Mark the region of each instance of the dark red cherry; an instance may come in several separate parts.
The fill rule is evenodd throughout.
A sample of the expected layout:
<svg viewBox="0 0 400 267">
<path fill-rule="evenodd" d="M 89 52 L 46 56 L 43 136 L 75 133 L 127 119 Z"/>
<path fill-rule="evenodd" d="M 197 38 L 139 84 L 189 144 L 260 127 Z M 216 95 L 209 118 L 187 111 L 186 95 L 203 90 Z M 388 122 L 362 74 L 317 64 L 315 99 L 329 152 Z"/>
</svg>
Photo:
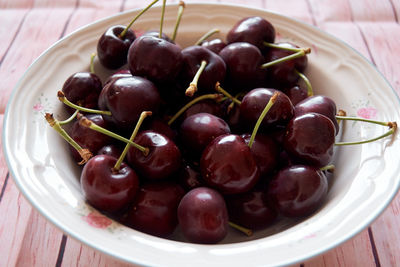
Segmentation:
<svg viewBox="0 0 400 267">
<path fill-rule="evenodd" d="M 199 156 L 206 146 L 213 140 L 217 137 L 221 135 L 230 133 L 230 129 L 228 125 L 225 121 L 220 118 L 208 113 L 197 113 L 185 119 L 182 123 L 180 129 L 180 138 L 185 147 L 189 152 L 190 154 Z"/>
<path fill-rule="evenodd" d="M 141 36 L 134 41 L 131 46 L 128 53 L 128 64 L 131 74 L 145 77 L 152 81 L 159 83 L 172 82 L 175 80 L 181 69 L 182 63 L 182 55 L 180 47 L 162 39 L 150 36 Z"/>
<path fill-rule="evenodd" d="M 144 129 L 149 130 L 162 134 L 170 139 L 170 140 L 175 141 L 175 140 L 177 137 L 177 132 L 170 127 L 167 122 L 166 122 L 162 119 L 158 117 L 153 117 L 151 118 L 145 122 Z"/>
<path fill-rule="evenodd" d="M 182 199 L 178 207 L 178 221 L 183 234 L 190 242 L 206 244 L 213 244 L 218 242 L 225 238 L 229 227 L 227 210 L 225 202 L 222 196 L 215 190 L 205 187 L 199 187 L 188 192 Z"/>
<path fill-rule="evenodd" d="M 257 182 L 260 176 L 257 164 L 251 153 L 250 149 L 243 139 L 243 138 L 237 135 L 228 134 L 226 135 L 222 135 L 216 138 L 207 146 L 203 152 L 200 163 L 202 177 L 206 182 L 209 185 L 224 194 L 230 194 L 243 193 L 249 191 Z"/>
<path fill-rule="evenodd" d="M 149 149 L 148 155 L 144 155 L 144 153 L 133 147 L 130 148 L 127 155 L 127 162 L 135 168 L 145 179 L 154 180 L 158 180 L 166 178 L 175 173 L 181 167 L 181 155 L 180 151 L 173 141 L 161 134 L 153 131 L 143 131 L 138 134 L 134 140 L 136 143 Z"/>
<path fill-rule="evenodd" d="M 286 151 L 292 156 L 303 162 L 310 164 L 316 167 L 321 167 L 325 166 L 331 162 L 333 155 L 333 149 L 335 141 L 335 127 L 331 120 L 326 116 L 316 113 L 308 113 L 303 115 L 297 116 L 290 121 L 287 126 L 283 144 Z"/>
<path fill-rule="evenodd" d="M 219 54 L 226 64 L 227 72 L 226 77 L 226 81 L 232 92 L 240 92 L 246 89 L 253 88 L 263 82 L 266 74 L 266 70 L 260 68 L 260 66 L 263 62 L 263 58 L 259 49 L 255 46 L 251 44 L 243 42 L 229 44 L 221 50 Z"/>
<path fill-rule="evenodd" d="M 123 163 L 118 171 L 113 168 L 117 161 L 117 158 L 106 155 L 96 155 L 87 162 L 84 167 L 81 174 L 81 187 L 84 195 L 88 202 L 96 208 L 102 211 L 109 212 L 117 212 L 132 202 L 137 192 L 139 185 L 139 181 L 137 175 L 130 167 Z"/>
<path fill-rule="evenodd" d="M 224 60 L 218 55 L 204 47 L 200 46 L 190 46 L 182 50 L 183 62 L 181 73 L 184 83 L 188 86 L 193 79 L 197 72 L 200 67 L 202 60 L 206 61 L 207 65 L 201 74 L 197 85 L 199 93 L 210 92 L 215 92 L 215 84 L 224 80 L 226 72 L 226 66 Z"/>
<path fill-rule="evenodd" d="M 201 46 L 204 47 L 217 54 L 226 46 L 226 43 L 220 39 L 213 39 L 213 40 L 201 42 Z"/>
<path fill-rule="evenodd" d="M 238 42 L 246 42 L 254 45 L 258 47 L 261 51 L 265 50 L 264 42 L 273 43 L 275 39 L 275 30 L 272 24 L 263 18 L 261 17 L 248 17 L 242 19 L 236 23 L 232 29 L 228 32 L 227 36 L 227 40 L 228 44 Z"/>
<path fill-rule="evenodd" d="M 159 38 L 159 30 L 149 30 L 151 31 L 147 31 L 141 36 L 149 36 Z M 172 40 L 168 35 L 163 32 L 161 36 L 161 40 L 162 39 L 173 44 L 175 44 L 174 40 L 173 42 Z"/>
<path fill-rule="evenodd" d="M 93 109 L 97 109 L 98 105 L 97 104 L 100 93 L 102 89 L 102 83 L 100 79 L 96 74 L 88 72 L 79 72 L 70 76 L 63 84 L 62 91 L 67 99 L 73 103 L 84 107 Z M 68 109 L 71 111 L 73 109 Z"/>
<path fill-rule="evenodd" d="M 294 86 L 284 90 L 284 92 L 289 98 L 294 106 L 298 103 L 307 98 L 308 97 L 308 93 L 307 88 L 298 85 L 294 85 Z"/>
<path fill-rule="evenodd" d="M 337 110 L 335 102 L 330 98 L 326 96 L 322 95 L 315 95 L 305 99 L 300 102 L 294 107 L 295 112 L 295 116 L 297 116 L 312 112 L 318 113 L 326 116 L 331 119 L 335 126 L 336 134 L 339 130 L 339 126 L 337 120 L 336 121 Z"/>
<path fill-rule="evenodd" d="M 231 221 L 237 224 L 248 228 L 254 230 L 260 229 L 264 228 L 274 222 L 278 214 L 274 207 L 267 201 L 267 194 L 260 190 L 253 190 L 243 194 L 231 195 L 226 197 L 226 202 L 228 209 L 229 217 Z"/>
<path fill-rule="evenodd" d="M 274 171 L 278 164 L 278 159 L 280 150 L 278 144 L 270 136 L 258 133 L 255 137 L 254 141 L 250 149 L 254 158 L 257 163 L 261 176 L 265 176 Z M 251 134 L 243 134 L 242 137 L 245 141 L 248 145 L 250 140 Z"/>
<path fill-rule="evenodd" d="M 135 39 L 136 37 L 134 32 L 130 28 L 122 38 L 119 35 L 123 32 L 126 27 L 122 25 L 116 25 L 107 29 L 100 38 L 97 45 L 97 53 L 100 63 L 107 68 L 112 69 L 116 69 L 124 65 L 127 61 L 127 57 L 129 48 Z"/>
<path fill-rule="evenodd" d="M 131 76 L 118 79 L 115 80 L 104 87 L 99 98 L 99 105 L 102 109 L 111 111 L 111 119 L 116 126 L 123 129 L 133 129 L 135 124 L 143 110 L 152 111 L 154 115 L 158 111 L 160 103 L 160 96 L 156 87 L 152 82 L 144 78 L 137 76 Z"/>
<path fill-rule="evenodd" d="M 278 91 L 274 89 L 260 88 L 256 88 L 247 93 L 243 98 L 240 107 L 240 112 L 241 120 L 249 126 L 254 128 L 254 126 L 272 95 Z M 285 125 L 292 118 L 294 113 L 294 109 L 292 104 L 289 98 L 283 93 L 279 93 L 276 101 L 264 118 L 262 122 L 262 127 L 264 128 L 279 125 Z"/>
<path fill-rule="evenodd" d="M 112 141 L 110 137 L 86 127 L 80 125 L 78 119 L 72 123 L 70 130 L 69 131 L 69 136 L 73 139 L 83 148 L 89 149 L 93 154 L 97 154 L 98 150 L 102 148 L 103 146 L 107 145 Z M 107 129 L 109 127 L 101 115 L 97 114 L 87 114 L 85 117 L 99 126 Z M 71 145 L 71 152 L 73 157 L 77 162 L 81 161 L 81 157 L 74 148 L 73 149 Z"/>
<path fill-rule="evenodd" d="M 100 155 L 108 155 L 117 158 L 119 158 L 122 152 L 122 150 L 118 147 L 115 145 L 111 144 L 103 146 L 101 149 L 98 150 L 97 154 Z"/>
<path fill-rule="evenodd" d="M 191 106 L 181 115 L 181 119 L 182 121 L 191 116 L 195 114 L 202 113 L 208 113 L 218 117 L 222 117 L 223 115 L 223 110 L 221 109 L 221 105 L 214 100 L 206 99 L 196 103 Z"/>
<path fill-rule="evenodd" d="M 139 190 L 132 206 L 128 212 L 125 223 L 129 226 L 137 230 L 153 235 L 161 237 L 166 237 L 172 234 L 178 224 L 177 211 L 178 206 L 185 192 L 179 185 L 171 182 L 159 182 L 155 183 L 144 184 Z"/>
<path fill-rule="evenodd" d="M 108 84 L 117 79 L 127 77 L 131 77 L 132 75 L 128 69 L 123 69 L 116 72 L 107 78 L 106 83 L 105 81 L 104 86 L 108 85 Z"/>
<path fill-rule="evenodd" d="M 327 178 L 322 171 L 314 167 L 303 165 L 294 165 L 280 170 L 276 176 L 270 182 L 267 193 L 269 198 L 279 212 L 283 215 L 289 217 L 301 217 L 309 215 L 316 211 L 322 204 L 327 194 L 328 188 Z"/>
<path fill-rule="evenodd" d="M 178 174 L 178 181 L 181 186 L 186 190 L 188 191 L 197 187 L 204 186 L 204 182 L 201 177 L 200 173 L 191 166 L 188 164 L 183 164 Z"/>
</svg>

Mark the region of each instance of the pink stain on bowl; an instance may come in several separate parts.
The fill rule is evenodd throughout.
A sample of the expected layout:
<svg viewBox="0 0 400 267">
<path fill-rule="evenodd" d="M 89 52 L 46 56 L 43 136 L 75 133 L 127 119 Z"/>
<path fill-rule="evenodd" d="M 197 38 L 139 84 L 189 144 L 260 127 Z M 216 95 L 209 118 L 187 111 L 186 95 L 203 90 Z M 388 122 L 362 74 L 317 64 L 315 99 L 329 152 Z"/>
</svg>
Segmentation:
<svg viewBox="0 0 400 267">
<path fill-rule="evenodd" d="M 39 111 L 43 110 L 44 107 L 43 106 L 41 103 L 38 103 L 33 106 L 34 111 Z"/>
<path fill-rule="evenodd" d="M 87 215 L 83 217 L 83 220 L 87 222 L 90 226 L 92 226 L 96 228 L 102 228 L 100 229 L 106 228 L 113 223 L 112 222 L 110 219 L 103 215 L 96 212 L 92 212 Z"/>
<path fill-rule="evenodd" d="M 376 117 L 377 111 L 375 108 L 371 107 L 364 107 L 366 108 L 361 108 L 357 110 L 357 115 L 360 117 L 367 119 L 372 119 Z"/>
</svg>

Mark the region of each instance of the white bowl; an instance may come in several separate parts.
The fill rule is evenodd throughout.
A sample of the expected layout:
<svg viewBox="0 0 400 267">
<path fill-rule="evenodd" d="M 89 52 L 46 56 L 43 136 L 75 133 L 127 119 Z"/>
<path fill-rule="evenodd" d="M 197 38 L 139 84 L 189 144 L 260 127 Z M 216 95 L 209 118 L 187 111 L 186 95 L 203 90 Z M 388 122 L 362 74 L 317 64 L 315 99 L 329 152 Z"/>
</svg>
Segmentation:
<svg viewBox="0 0 400 267">
<path fill-rule="evenodd" d="M 8 105 L 4 122 L 3 142 L 8 166 L 17 185 L 29 201 L 49 220 L 69 235 L 94 248 L 123 260 L 141 265 L 156 266 L 239 266 L 280 265 L 298 262 L 326 251 L 352 237 L 370 224 L 390 202 L 399 188 L 400 159 L 398 155 L 400 144 L 396 134 L 393 141 L 386 139 L 363 145 L 343 147 L 336 151 L 336 169 L 326 202 L 316 214 L 300 221 L 280 220 L 278 224 L 249 238 L 232 231 L 221 245 L 198 245 L 154 237 L 123 226 L 103 216 L 84 202 L 79 183 L 79 169 L 73 162 L 68 152 L 67 145 L 46 123 L 43 117 L 44 112 L 52 112 L 62 117 L 63 113 L 56 94 L 68 76 L 75 72 L 88 69 L 90 54 L 95 51 L 97 40 L 107 27 L 116 24 L 127 24 L 137 11 L 129 11 L 91 24 L 78 30 L 54 44 L 36 60 L 23 76 L 14 90 Z M 203 34 L 212 28 L 219 27 L 222 38 L 236 21 L 247 16 L 261 16 L 272 22 L 281 40 L 290 40 L 299 45 L 312 47 L 313 51 L 309 56 L 308 75 L 317 93 L 327 95 L 334 99 L 339 108 L 346 110 L 349 115 L 359 115 L 386 121 L 400 121 L 399 99 L 383 76 L 366 60 L 350 47 L 331 36 L 315 28 L 287 17 L 261 10 L 229 5 L 211 4 L 188 4 L 185 10 L 177 40 L 184 47 L 192 44 Z M 342 140 L 357 140 L 382 134 L 386 128 L 370 124 L 346 122 L 343 127 Z M 150 9 L 134 26 L 136 30 L 158 29 L 160 6 Z M 165 32 L 171 33 L 175 21 L 177 6 L 167 6 L 165 21 Z M 107 72 L 97 63 L 95 71 L 106 78 Z M 178 232 L 174 238 L 181 238 Z"/>
</svg>

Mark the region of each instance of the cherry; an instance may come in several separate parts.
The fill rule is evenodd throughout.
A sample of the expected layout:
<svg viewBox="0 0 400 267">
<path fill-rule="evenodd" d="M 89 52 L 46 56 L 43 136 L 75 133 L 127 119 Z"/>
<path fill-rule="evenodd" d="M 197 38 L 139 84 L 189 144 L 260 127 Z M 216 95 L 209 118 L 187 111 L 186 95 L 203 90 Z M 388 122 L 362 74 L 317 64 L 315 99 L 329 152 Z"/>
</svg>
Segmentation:
<svg viewBox="0 0 400 267">
<path fill-rule="evenodd" d="M 104 146 L 111 142 L 111 138 L 101 133 L 95 131 L 86 127 L 81 126 L 78 120 L 75 120 L 69 130 L 69 134 L 79 145 L 95 154 Z M 108 126 L 101 115 L 97 114 L 89 114 L 85 117 L 94 123 L 106 129 Z M 78 162 L 82 159 L 78 152 L 74 148 L 70 147 L 73 158 Z"/>
<path fill-rule="evenodd" d="M 224 113 L 221 107 L 221 105 L 214 100 L 208 99 L 204 99 L 206 100 L 200 101 L 198 102 L 189 107 L 181 116 L 181 120 L 185 120 L 187 118 L 193 115 L 200 113 L 208 113 L 218 117 L 222 117 Z"/>
<path fill-rule="evenodd" d="M 219 54 L 222 49 L 227 45 L 225 42 L 218 38 L 209 41 L 205 41 L 201 43 L 201 46 L 204 47 L 217 54 Z"/>
<path fill-rule="evenodd" d="M 143 131 L 137 135 L 135 142 L 140 145 L 149 149 L 149 153 L 146 155 L 137 149 L 132 147 L 127 154 L 127 162 L 133 166 L 145 179 L 156 180 L 164 179 L 175 173 L 179 168 L 181 164 L 181 155 L 180 151 L 173 141 L 161 134 L 153 131 Z"/>
<path fill-rule="evenodd" d="M 267 193 L 273 204 L 282 215 L 289 217 L 301 217 L 309 215 L 314 212 L 321 206 L 327 194 L 328 188 L 327 178 L 323 172 L 317 168 L 305 165 L 294 165 L 280 170 L 276 176 L 270 182 Z"/>
<path fill-rule="evenodd" d="M 115 145 L 111 144 L 110 145 L 106 145 L 102 147 L 102 148 L 98 150 L 97 154 L 100 155 L 108 155 L 117 158 L 121 155 L 121 149 Z"/>
<path fill-rule="evenodd" d="M 188 84 L 193 78 L 196 74 L 200 67 L 202 61 L 206 61 L 206 65 L 200 76 L 197 86 L 200 92 L 214 92 L 214 88 L 216 83 L 225 79 L 226 70 L 226 66 L 224 61 L 221 57 L 207 49 L 201 46 L 190 46 L 182 50 L 183 64 L 181 72 L 181 76 L 184 83 Z"/>
<path fill-rule="evenodd" d="M 137 75 L 145 77 L 157 83 L 173 82 L 180 72 L 182 64 L 182 56 L 181 49 L 176 45 L 157 37 L 147 36 L 141 36 L 134 41 L 131 46 L 128 53 L 128 65 L 130 70 L 133 75 Z"/>
<path fill-rule="evenodd" d="M 251 147 L 251 152 L 255 160 L 260 171 L 260 174 L 262 177 L 267 175 L 276 169 L 278 162 L 279 153 L 280 151 L 278 146 L 274 140 L 270 136 L 261 134 L 257 134 Z M 247 145 L 249 144 L 251 135 L 249 134 L 243 134 L 242 137 Z"/>
<path fill-rule="evenodd" d="M 247 146 L 243 138 L 237 135 L 227 134 L 215 138 L 204 150 L 200 161 L 201 173 L 203 178 L 208 185 L 215 188 L 224 194 L 233 194 L 247 192 L 256 184 L 260 176 L 257 164 L 251 153 L 249 146 Z"/>
<path fill-rule="evenodd" d="M 177 208 L 185 192 L 179 185 L 171 182 L 159 182 L 155 183 L 148 183 L 143 185 L 139 190 L 132 206 L 127 213 L 127 217 L 125 223 L 130 227 L 149 234 L 161 237 L 166 237 L 172 234 L 176 227 L 178 222 L 177 215 Z"/>
<path fill-rule="evenodd" d="M 178 179 L 179 183 L 184 189 L 188 191 L 197 187 L 204 186 L 204 182 L 201 177 L 200 173 L 196 170 L 190 165 L 186 163 L 187 164 L 183 164 L 178 174 Z"/>
<path fill-rule="evenodd" d="M 227 40 L 228 44 L 238 42 L 246 42 L 254 45 L 258 47 L 261 51 L 265 50 L 264 42 L 273 43 L 275 39 L 275 30 L 272 24 L 266 20 L 260 17 L 247 17 L 249 18 L 244 18 L 237 22 L 233 27 L 227 34 Z"/>
<path fill-rule="evenodd" d="M 112 116 L 104 116 L 106 120 L 110 120 L 118 127 L 124 129 L 132 129 L 140 114 L 144 110 L 148 110 L 156 113 L 160 104 L 160 96 L 156 87 L 152 82 L 144 78 L 137 76 L 130 77 L 126 77 L 114 80 L 108 86 L 104 87 L 99 98 L 99 105 L 102 109 L 111 111 Z"/>
<path fill-rule="evenodd" d="M 316 113 L 308 113 L 303 115 L 297 116 L 290 121 L 287 126 L 283 144 L 286 151 L 292 156 L 303 162 L 310 164 L 316 167 L 322 167 L 328 164 L 331 160 L 333 156 L 333 148 L 335 141 L 335 128 L 333 122 L 326 116 Z"/>
<path fill-rule="evenodd" d="M 106 82 L 105 82 L 103 87 L 106 86 L 113 81 L 117 79 L 127 77 L 131 77 L 132 75 L 128 69 L 123 69 L 116 72 L 107 78 Z"/>
<path fill-rule="evenodd" d="M 273 89 L 263 88 L 256 88 L 247 93 L 243 98 L 240 107 L 240 112 L 241 120 L 245 123 L 250 126 L 254 126 L 260 116 L 266 105 L 270 99 L 277 90 Z M 285 125 L 292 118 L 294 113 L 294 109 L 292 104 L 289 98 L 283 93 L 279 93 L 275 104 L 271 108 L 264 118 L 262 122 L 263 128 L 275 126 L 280 125 Z"/>
<path fill-rule="evenodd" d="M 178 207 L 178 216 L 179 224 L 183 234 L 190 242 L 206 244 L 211 244 L 216 243 L 224 239 L 227 234 L 228 228 L 229 227 L 227 210 L 225 202 L 222 196 L 215 190 L 205 187 L 199 187 L 188 192 L 182 199 Z"/>
<path fill-rule="evenodd" d="M 155 132 L 162 134 L 167 137 L 171 140 L 174 141 L 177 137 L 177 132 L 172 129 L 168 124 L 168 123 L 163 120 L 163 119 L 156 117 L 154 117 L 154 118 L 148 121 L 145 126 L 145 129 L 154 131 Z"/>
<path fill-rule="evenodd" d="M 334 123 L 337 134 L 339 130 L 339 126 L 336 118 L 337 110 L 335 102 L 330 98 L 326 96 L 320 95 L 314 95 L 316 96 L 311 96 L 305 99 L 300 102 L 294 107 L 295 112 L 295 116 L 299 116 L 308 113 L 313 112 L 321 114 L 327 116 Z"/>
<path fill-rule="evenodd" d="M 153 30 L 149 30 L 151 31 L 147 31 L 141 36 L 149 36 L 157 38 L 159 38 L 159 31 Z M 161 35 L 161 39 L 162 39 L 173 44 L 175 44 L 175 43 L 167 34 L 163 33 Z"/>
<path fill-rule="evenodd" d="M 259 68 L 263 61 L 263 58 L 259 49 L 255 46 L 251 44 L 245 42 L 231 43 L 221 50 L 219 54 L 226 64 L 227 71 L 226 78 L 226 83 L 230 86 L 232 90 L 237 92 L 242 91 L 245 89 L 253 88 L 263 82 L 266 74 L 266 70 Z"/>
<path fill-rule="evenodd" d="M 274 207 L 268 202 L 266 192 L 258 189 L 242 194 L 232 195 L 225 197 L 228 210 L 230 220 L 242 226 L 255 230 L 264 228 L 274 222 L 278 214 Z"/>
<path fill-rule="evenodd" d="M 212 140 L 221 135 L 230 133 L 230 129 L 227 123 L 222 119 L 211 114 L 205 113 L 197 113 L 185 119 L 182 123 L 180 129 L 180 137 L 183 144 L 187 149 L 191 155 L 195 155 L 197 157 Z"/>
<path fill-rule="evenodd" d="M 96 155 L 87 162 L 82 171 L 81 176 L 81 185 L 83 193 L 88 202 L 96 208 L 102 211 L 109 212 L 116 212 L 127 206 L 133 199 L 138 189 L 139 183 L 137 175 L 130 167 L 123 163 L 119 169 L 120 170 L 115 170 L 114 166 L 117 162 L 117 158 L 106 155 Z"/>
</svg>

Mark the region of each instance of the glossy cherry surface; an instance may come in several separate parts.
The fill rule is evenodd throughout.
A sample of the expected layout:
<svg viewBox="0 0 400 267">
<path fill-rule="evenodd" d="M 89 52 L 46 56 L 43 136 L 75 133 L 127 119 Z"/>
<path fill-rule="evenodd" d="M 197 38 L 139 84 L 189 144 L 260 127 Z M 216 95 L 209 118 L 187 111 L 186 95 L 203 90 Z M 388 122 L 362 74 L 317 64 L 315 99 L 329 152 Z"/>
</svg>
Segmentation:
<svg viewBox="0 0 400 267">
<path fill-rule="evenodd" d="M 225 194 L 233 194 L 247 192 L 256 184 L 260 176 L 259 170 L 256 162 L 251 153 L 250 149 L 241 136 L 230 134 L 226 135 L 222 135 L 216 138 L 207 146 L 203 152 L 200 163 L 202 177 L 206 182 L 210 186 Z"/>
<path fill-rule="evenodd" d="M 227 44 L 223 41 L 222 40 L 217 38 L 218 39 L 213 39 L 209 41 L 205 41 L 201 43 L 201 46 L 204 47 L 217 54 L 219 54 L 219 53 Z"/>
<path fill-rule="evenodd" d="M 200 156 L 205 147 L 213 140 L 217 137 L 221 135 L 230 133 L 230 129 L 228 125 L 225 121 L 220 118 L 208 113 L 197 113 L 185 119 L 182 123 L 180 127 L 180 138 L 183 144 L 188 151 L 192 154 Z"/>
<path fill-rule="evenodd" d="M 96 208 L 102 211 L 109 212 L 116 212 L 127 206 L 131 202 L 132 202 L 137 192 L 139 184 L 139 180 L 137 175 L 130 167 L 123 163 L 118 171 L 114 170 L 114 166 L 117 162 L 117 158 L 106 155 L 96 155 L 87 162 L 82 171 L 80 180 L 83 193 L 88 202 Z"/>
<path fill-rule="evenodd" d="M 182 63 L 182 57 L 181 48 L 178 46 L 162 39 L 150 36 L 141 36 L 134 41 L 131 46 L 128 53 L 128 64 L 131 74 L 145 77 L 152 81 L 158 83 L 171 82 L 175 80 L 181 69 Z"/>
<path fill-rule="evenodd" d="M 115 25 L 106 30 L 100 38 L 97 45 L 97 53 L 100 63 L 105 67 L 111 69 L 116 69 L 124 65 L 127 61 L 127 57 L 128 51 L 130 46 L 136 38 L 135 34 L 132 30 L 128 29 L 126 33 L 121 39 L 120 35 L 126 27 L 122 25 Z"/>
<path fill-rule="evenodd" d="M 300 217 L 309 215 L 321 206 L 327 194 L 328 188 L 328 184 L 327 179 L 323 172 L 314 167 L 303 165 L 294 165 L 280 170 L 270 183 L 268 189 L 268 197 L 281 214 L 288 217 Z"/>
<path fill-rule="evenodd" d="M 140 231 L 153 235 L 161 237 L 166 237 L 172 234 L 178 224 L 177 213 L 177 209 L 180 202 L 185 193 L 185 191 L 177 184 L 170 182 L 159 182 L 155 183 L 143 184 L 139 190 L 132 206 L 128 211 L 125 223 L 129 226 Z"/>
<path fill-rule="evenodd" d="M 228 214 L 225 202 L 222 196 L 215 190 L 205 187 L 198 187 L 188 192 L 182 199 L 178 207 L 178 217 L 180 228 L 185 237 L 191 242 L 197 243 L 210 244 L 216 243 L 222 240 L 227 234 L 229 225 L 228 222 Z"/>
<path fill-rule="evenodd" d="M 99 149 L 97 153 L 99 155 L 108 155 L 117 158 L 119 158 L 122 152 L 121 148 L 116 146 L 117 145 L 110 144 L 108 145 L 106 145 Z"/>
<path fill-rule="evenodd" d="M 188 164 L 183 164 L 178 174 L 178 182 L 184 189 L 188 191 L 197 187 L 204 186 L 205 186 L 204 182 L 201 177 L 201 174 L 191 166 Z"/>
<path fill-rule="evenodd" d="M 154 180 L 158 180 L 166 178 L 175 173 L 181 165 L 181 155 L 180 151 L 173 141 L 161 134 L 148 130 L 139 133 L 134 140 L 136 143 L 149 149 L 148 155 L 144 155 L 144 153 L 133 147 L 130 148 L 127 155 L 127 162 L 133 166 L 143 177 L 145 179 Z"/>
<path fill-rule="evenodd" d="M 335 127 L 331 120 L 326 116 L 316 113 L 309 113 L 295 117 L 289 122 L 287 126 L 283 144 L 286 151 L 292 156 L 303 162 L 319 167 L 323 167 L 331 162 L 333 155 L 333 149 L 335 141 Z"/>
</svg>

